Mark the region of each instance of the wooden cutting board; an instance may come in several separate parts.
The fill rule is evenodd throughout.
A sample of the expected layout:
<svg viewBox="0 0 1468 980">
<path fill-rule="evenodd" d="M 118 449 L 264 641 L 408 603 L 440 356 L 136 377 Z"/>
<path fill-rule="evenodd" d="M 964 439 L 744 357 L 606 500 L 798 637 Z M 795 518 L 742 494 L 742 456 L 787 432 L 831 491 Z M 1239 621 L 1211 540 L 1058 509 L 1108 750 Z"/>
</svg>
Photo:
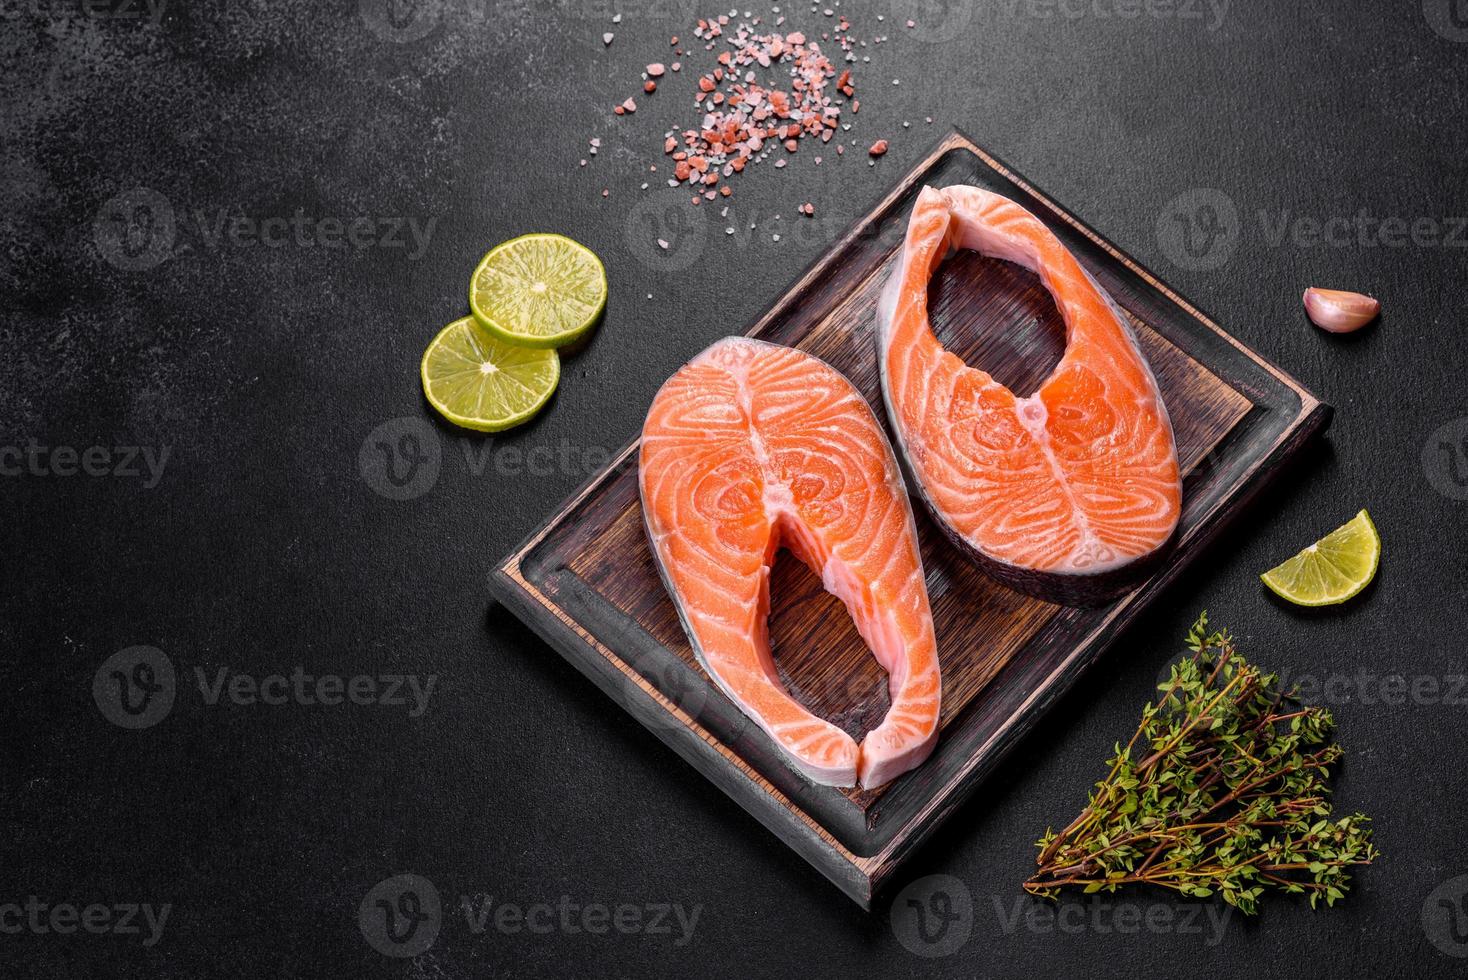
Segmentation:
<svg viewBox="0 0 1468 980">
<path fill-rule="evenodd" d="M 500 565 L 492 579 L 497 597 L 620 704 L 864 907 L 893 872 L 1097 658 L 1109 641 L 1220 533 L 1311 435 L 1325 428 L 1332 411 L 1286 374 L 1231 337 L 1152 275 L 964 136 L 948 135 L 871 213 L 859 221 L 754 324 L 748 335 L 802 349 L 829 362 L 853 381 L 882 415 L 873 335 L 876 296 L 896 255 L 916 193 L 924 185 L 976 184 L 1014 199 L 1045 221 L 1129 315 L 1171 413 L 1184 474 L 1184 507 L 1176 548 L 1158 570 L 1130 593 L 1099 609 L 1068 608 L 1024 596 L 999 585 L 966 563 L 915 504 L 943 671 L 942 735 L 926 764 L 875 792 L 813 786 L 786 765 L 768 738 L 718 691 L 696 663 L 645 541 L 637 489 L 635 441 Z M 945 262 L 933 280 L 929 311 L 944 345 L 1022 395 L 1036 388 L 1063 353 L 1063 322 L 1036 275 L 1002 261 L 963 252 Z M 799 562 L 782 553 L 772 581 L 771 641 L 780 671 L 797 700 L 858 738 L 878 723 L 888 706 L 884 677 L 841 606 Z"/>
</svg>

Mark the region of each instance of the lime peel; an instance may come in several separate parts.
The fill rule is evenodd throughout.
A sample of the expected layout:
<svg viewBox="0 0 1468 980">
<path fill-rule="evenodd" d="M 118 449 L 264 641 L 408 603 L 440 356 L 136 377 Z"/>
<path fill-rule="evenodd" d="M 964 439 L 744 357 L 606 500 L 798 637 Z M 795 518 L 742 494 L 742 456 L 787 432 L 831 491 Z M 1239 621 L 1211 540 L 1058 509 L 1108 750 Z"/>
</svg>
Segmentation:
<svg viewBox="0 0 1468 980">
<path fill-rule="evenodd" d="M 472 317 L 464 317 L 443 328 L 426 349 L 420 365 L 420 376 L 427 401 L 447 420 L 462 427 L 485 432 L 497 432 L 522 423 L 534 416 L 554 394 L 560 377 L 559 357 L 554 350 L 519 347 L 502 341 L 482 330 Z"/>
<path fill-rule="evenodd" d="M 1360 593 L 1374 578 L 1379 565 L 1381 546 L 1380 537 L 1367 511 L 1363 509 L 1350 521 L 1279 565 L 1262 574 L 1261 579 L 1269 589 L 1287 601 L 1300 606 L 1324 606 L 1342 603 Z"/>
<path fill-rule="evenodd" d="M 490 250 L 475 269 L 468 292 L 472 317 L 490 334 L 507 343 L 536 348 L 560 347 L 575 341 L 593 326 L 605 307 L 608 289 L 605 267 L 593 251 L 563 235 L 539 232 L 511 239 Z"/>
</svg>

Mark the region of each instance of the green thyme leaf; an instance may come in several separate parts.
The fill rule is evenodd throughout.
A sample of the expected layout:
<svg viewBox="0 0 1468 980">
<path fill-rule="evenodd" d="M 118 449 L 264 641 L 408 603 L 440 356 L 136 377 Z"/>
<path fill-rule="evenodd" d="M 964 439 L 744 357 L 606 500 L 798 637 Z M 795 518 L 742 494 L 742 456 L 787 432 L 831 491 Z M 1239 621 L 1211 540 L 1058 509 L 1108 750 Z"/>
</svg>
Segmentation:
<svg viewBox="0 0 1468 980">
<path fill-rule="evenodd" d="M 1329 768 L 1344 752 L 1332 739 L 1334 723 L 1328 710 L 1301 705 L 1292 692 L 1279 689 L 1278 676 L 1261 671 L 1240 657 L 1228 631 L 1209 631 L 1206 611 L 1188 633 L 1186 644 L 1192 655 L 1173 666 L 1155 701 L 1144 708 L 1138 729 L 1125 745 L 1115 745 L 1107 777 L 1096 784 L 1085 809 L 1062 831 L 1048 830 L 1038 842 L 1037 871 L 1023 886 L 1034 895 L 1053 899 L 1069 887 L 1088 893 L 1145 883 L 1202 899 L 1217 895 L 1246 914 L 1254 914 L 1266 888 L 1308 896 L 1311 906 L 1335 904 L 1349 890 L 1348 866 L 1369 864 L 1378 857 L 1367 816 L 1357 813 L 1331 821 Z"/>
</svg>

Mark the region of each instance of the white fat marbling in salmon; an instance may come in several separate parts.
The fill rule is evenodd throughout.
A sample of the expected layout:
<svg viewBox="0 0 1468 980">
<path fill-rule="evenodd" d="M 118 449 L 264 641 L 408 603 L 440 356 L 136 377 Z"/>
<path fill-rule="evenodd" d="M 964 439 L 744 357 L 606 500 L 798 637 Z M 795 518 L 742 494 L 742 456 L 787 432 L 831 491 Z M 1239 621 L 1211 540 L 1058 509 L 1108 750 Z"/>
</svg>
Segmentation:
<svg viewBox="0 0 1468 980">
<path fill-rule="evenodd" d="M 923 188 L 915 204 L 898 264 L 879 303 L 877 341 L 883 396 L 900 450 L 927 506 L 951 538 L 1003 582 L 1048 598 L 1083 601 L 1118 573 L 1160 551 L 1174 533 L 1181 511 L 1181 484 L 1173 431 L 1156 382 L 1120 309 L 1048 228 L 1016 202 L 976 187 Z M 1034 394 L 1020 398 L 986 373 L 945 350 L 933 334 L 927 312 L 928 282 L 942 258 L 959 247 L 1013 262 L 1036 272 L 1056 302 L 1067 329 L 1065 356 Z"/>
<path fill-rule="evenodd" d="M 849 381 L 825 362 L 796 350 L 742 338 L 729 338 L 713 344 L 670 378 L 656 396 L 644 424 L 639 461 L 641 499 L 652 550 L 699 662 L 724 692 L 771 737 L 795 768 L 819 784 L 877 787 L 926 760 L 937 738 L 941 682 L 934 630 L 911 508 L 894 455 L 871 409 Z M 789 695 L 779 679 L 768 641 L 770 569 L 776 552 L 782 545 L 808 564 L 848 609 L 860 634 L 889 676 L 891 707 L 882 723 L 858 743 L 846 732 L 809 712 Z"/>
</svg>

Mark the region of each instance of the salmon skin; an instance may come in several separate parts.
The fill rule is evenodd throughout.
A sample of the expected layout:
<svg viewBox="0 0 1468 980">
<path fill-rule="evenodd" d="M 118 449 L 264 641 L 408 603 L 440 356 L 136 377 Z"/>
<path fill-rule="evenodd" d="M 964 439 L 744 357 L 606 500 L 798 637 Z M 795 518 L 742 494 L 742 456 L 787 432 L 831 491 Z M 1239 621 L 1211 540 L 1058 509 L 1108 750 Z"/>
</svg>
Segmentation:
<svg viewBox="0 0 1468 980">
<path fill-rule="evenodd" d="M 922 189 L 910 219 L 898 264 L 879 302 L 877 342 L 882 394 L 899 450 L 922 499 L 951 540 L 1000 581 L 1029 594 L 1069 604 L 1094 604 L 1128 588 L 1163 555 L 1181 516 L 1181 484 L 1173 430 L 1154 377 L 1117 305 L 1041 221 L 1012 200 L 974 186 Z M 927 314 L 928 282 L 942 258 L 959 247 L 1010 261 L 1036 272 L 1056 302 L 1066 325 L 1066 352 L 1036 393 L 1022 398 L 943 348 L 934 335 Z"/>
<path fill-rule="evenodd" d="M 872 410 L 852 384 L 828 364 L 801 351 L 744 338 L 728 338 L 714 343 L 671 377 L 654 398 L 643 429 L 639 460 L 639 484 L 647 533 L 659 570 L 700 664 L 728 697 L 769 735 L 793 767 L 818 784 L 874 788 L 921 764 L 931 752 L 938 734 L 941 680 L 934 629 L 911 508 L 893 452 Z M 782 545 L 819 575 L 825 588 L 844 602 L 860 634 L 889 676 L 890 711 L 859 745 L 848 733 L 804 709 L 784 688 L 771 655 L 767 625 L 772 561 Z"/>
</svg>

